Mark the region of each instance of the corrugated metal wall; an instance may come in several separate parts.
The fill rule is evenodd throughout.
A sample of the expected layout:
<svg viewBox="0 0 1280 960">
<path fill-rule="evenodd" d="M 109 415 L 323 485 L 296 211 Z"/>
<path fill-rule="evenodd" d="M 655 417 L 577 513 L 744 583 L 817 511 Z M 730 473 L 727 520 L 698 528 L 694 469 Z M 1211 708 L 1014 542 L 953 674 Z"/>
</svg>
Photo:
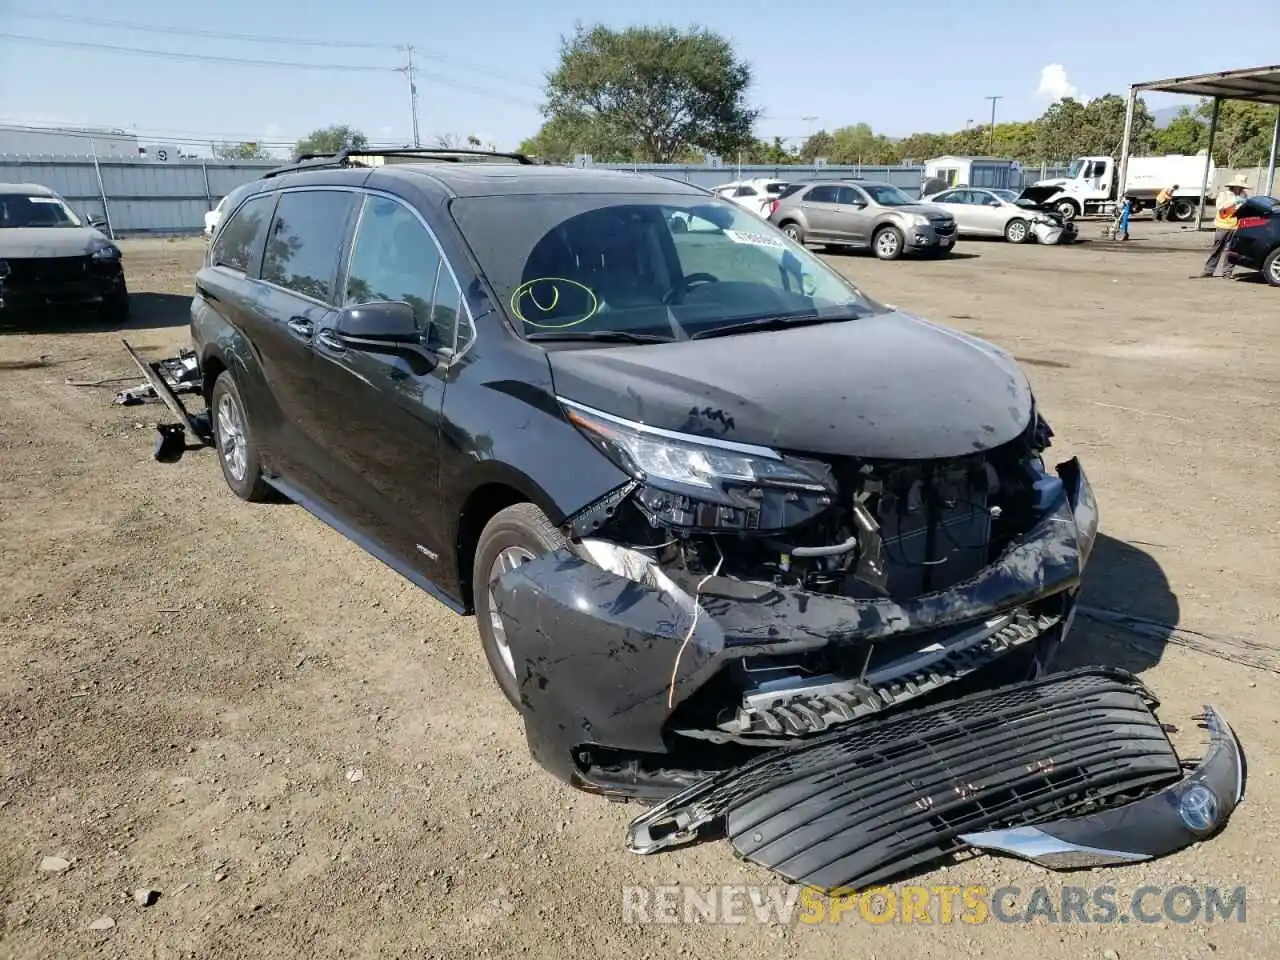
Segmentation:
<svg viewBox="0 0 1280 960">
<path fill-rule="evenodd" d="M 76 211 L 95 216 L 107 214 L 116 236 L 198 234 L 203 228 L 203 216 L 230 190 L 279 165 L 279 161 L 173 161 L 101 160 L 96 166 L 91 158 L 0 155 L 0 183 L 31 182 L 42 184 L 61 194 Z M 719 166 L 671 164 L 599 164 L 609 169 L 630 170 L 678 179 L 708 188 L 740 178 L 809 179 L 816 176 L 858 176 L 892 183 L 913 196 L 919 196 L 923 166 L 849 166 L 767 165 Z M 1061 172 L 1050 168 L 1024 170 L 1025 183 Z"/>
</svg>

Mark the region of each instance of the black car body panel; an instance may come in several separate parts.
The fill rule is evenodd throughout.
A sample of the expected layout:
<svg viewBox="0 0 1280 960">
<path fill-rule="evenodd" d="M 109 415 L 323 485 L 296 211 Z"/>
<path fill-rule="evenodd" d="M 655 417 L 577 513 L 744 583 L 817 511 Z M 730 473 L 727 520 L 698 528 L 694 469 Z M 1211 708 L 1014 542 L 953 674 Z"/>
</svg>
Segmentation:
<svg viewBox="0 0 1280 960">
<path fill-rule="evenodd" d="M 628 847 L 636 853 L 649 853 L 697 838 L 700 832 L 720 827 L 739 853 L 793 881 L 828 891 L 861 889 L 880 884 L 975 844 L 1028 855 L 1046 865 L 1063 868 L 1136 861 L 1185 847 L 1219 830 L 1243 794 L 1243 762 L 1231 732 L 1208 707 L 1212 754 L 1189 779 L 1155 712 L 1156 700 L 1136 679 L 1120 670 L 1089 668 L 1058 674 L 895 715 L 771 753 L 731 771 L 706 779 L 636 818 L 628 831 Z M 1193 802 L 1170 805 L 1169 799 L 1189 796 Z"/>
<path fill-rule="evenodd" d="M 554 352 L 549 355 L 558 395 L 630 420 L 693 435 L 821 454 L 855 453 L 865 458 L 918 459 L 950 457 L 999 446 L 1023 432 L 1032 413 L 1028 383 L 1009 354 L 968 336 L 898 312 L 883 312 L 852 321 L 686 342 Z"/>
<path fill-rule="evenodd" d="M 1242 204 L 1236 213 L 1238 225 L 1232 244 L 1227 253 L 1227 258 L 1233 265 L 1256 270 L 1265 270 L 1268 259 L 1280 246 L 1280 201 L 1270 197 L 1251 197 Z M 1275 270 L 1275 277 L 1267 276 L 1269 282 L 1280 286 L 1280 265 Z"/>
</svg>

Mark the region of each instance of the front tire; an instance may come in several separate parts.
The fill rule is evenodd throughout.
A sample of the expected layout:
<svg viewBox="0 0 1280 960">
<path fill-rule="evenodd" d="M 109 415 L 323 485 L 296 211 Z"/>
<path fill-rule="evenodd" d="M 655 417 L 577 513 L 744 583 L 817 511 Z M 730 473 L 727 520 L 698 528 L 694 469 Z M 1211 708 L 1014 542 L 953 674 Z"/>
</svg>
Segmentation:
<svg viewBox="0 0 1280 960">
<path fill-rule="evenodd" d="M 1169 221 L 1188 221 L 1194 218 L 1196 206 L 1191 200 L 1175 200 L 1166 216 Z"/>
<path fill-rule="evenodd" d="M 803 230 L 799 224 L 793 221 L 787 221 L 779 226 L 783 233 L 796 243 L 803 244 L 805 235 Z"/>
<path fill-rule="evenodd" d="M 1076 204 L 1070 200 L 1063 200 L 1057 204 L 1055 209 L 1065 222 L 1070 222 L 1075 220 L 1079 214 Z"/>
<path fill-rule="evenodd" d="M 1028 222 L 1020 218 L 1016 218 L 1009 221 L 1006 225 L 1004 232 L 1004 236 L 1007 242 L 1018 244 L 1025 243 L 1030 237 L 1031 233 Z"/>
<path fill-rule="evenodd" d="M 494 515 L 486 525 L 478 540 L 473 564 L 472 593 L 482 648 L 495 680 L 506 699 L 520 710 L 519 680 L 513 655 L 506 638 L 505 626 L 494 607 L 493 584 L 506 572 L 541 555 L 553 552 L 566 545 L 567 540 L 536 505 L 525 502 L 505 508 Z"/>
<path fill-rule="evenodd" d="M 901 257 L 904 247 L 904 235 L 895 227 L 888 226 L 878 229 L 872 239 L 872 248 L 876 256 L 882 260 L 895 260 Z"/>
<path fill-rule="evenodd" d="M 265 502 L 271 498 L 271 489 L 264 479 L 259 448 L 251 428 L 243 400 L 230 373 L 224 371 L 214 383 L 210 403 L 211 422 L 220 465 L 226 483 L 237 497 L 248 502 Z"/>
<path fill-rule="evenodd" d="M 116 290 L 99 305 L 99 318 L 102 323 L 114 326 L 121 326 L 128 321 L 130 313 L 129 293 L 123 279 Z"/>
<path fill-rule="evenodd" d="M 1263 260 L 1261 272 L 1265 280 L 1272 286 L 1280 287 L 1280 247 L 1274 250 Z"/>
</svg>

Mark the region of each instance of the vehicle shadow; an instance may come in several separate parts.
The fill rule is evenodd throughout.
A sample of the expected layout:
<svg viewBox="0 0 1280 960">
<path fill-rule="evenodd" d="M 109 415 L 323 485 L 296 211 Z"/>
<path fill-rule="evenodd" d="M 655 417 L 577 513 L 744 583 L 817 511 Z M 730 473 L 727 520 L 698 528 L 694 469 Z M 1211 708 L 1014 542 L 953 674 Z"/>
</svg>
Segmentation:
<svg viewBox="0 0 1280 960">
<path fill-rule="evenodd" d="M 168 328 L 186 326 L 190 319 L 191 296 L 166 293 L 142 292 L 130 294 L 130 317 L 125 323 L 104 323 L 94 310 L 76 310 L 41 312 L 28 312 L 8 317 L 0 315 L 0 332 L 37 334 L 42 333 L 54 334 L 123 331 L 141 329 Z"/>
<path fill-rule="evenodd" d="M 1053 665 L 1054 670 L 1090 665 L 1112 665 L 1134 672 L 1143 671 L 1159 663 L 1170 638 L 1170 627 L 1177 627 L 1180 615 L 1178 599 L 1158 561 L 1139 547 L 1100 533 L 1085 573 L 1079 602 L 1080 608 L 1072 632 Z M 1140 633 L 1116 623 L 1130 618 L 1129 622 L 1141 627 Z"/>
</svg>

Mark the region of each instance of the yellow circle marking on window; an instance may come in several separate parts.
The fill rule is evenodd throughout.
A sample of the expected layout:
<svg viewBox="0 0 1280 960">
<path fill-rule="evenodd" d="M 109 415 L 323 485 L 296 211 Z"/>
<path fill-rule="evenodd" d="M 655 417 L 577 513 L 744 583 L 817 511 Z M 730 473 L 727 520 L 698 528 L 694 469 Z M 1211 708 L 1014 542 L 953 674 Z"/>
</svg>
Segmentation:
<svg viewBox="0 0 1280 960">
<path fill-rule="evenodd" d="M 531 326 L 548 329 L 563 329 L 578 325 L 593 317 L 600 307 L 597 295 L 590 288 L 579 282 L 567 278 L 551 277 L 541 277 L 521 284 L 512 293 L 510 301 L 511 312 L 516 319 Z M 522 308 L 521 303 L 526 298 L 539 312 L 548 313 L 559 304 L 561 284 L 578 288 L 584 291 L 590 299 L 590 309 L 582 316 L 563 323 L 544 323 L 529 319 Z M 534 287 L 541 284 L 548 284 L 552 286 L 551 304 L 544 306 L 534 294 Z"/>
</svg>

